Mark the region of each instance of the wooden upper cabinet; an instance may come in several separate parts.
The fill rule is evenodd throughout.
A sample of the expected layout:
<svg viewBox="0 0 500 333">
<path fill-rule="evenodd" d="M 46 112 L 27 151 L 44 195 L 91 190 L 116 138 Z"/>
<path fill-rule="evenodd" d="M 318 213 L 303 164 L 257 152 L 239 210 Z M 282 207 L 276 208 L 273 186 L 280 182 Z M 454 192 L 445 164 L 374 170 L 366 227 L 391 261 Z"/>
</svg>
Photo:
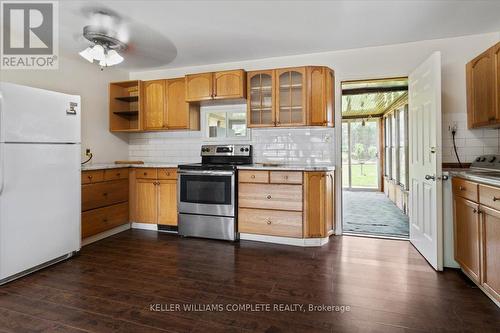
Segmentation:
<svg viewBox="0 0 500 333">
<path fill-rule="evenodd" d="M 461 266 L 463 270 L 469 274 L 472 279 L 479 283 L 480 281 L 480 232 L 479 209 L 479 205 L 473 202 L 458 196 L 455 194 L 453 199 L 454 219 L 454 253 L 455 259 Z"/>
<path fill-rule="evenodd" d="M 247 119 L 248 127 L 269 127 L 275 125 L 275 88 L 274 90 L 275 72 L 272 70 L 267 70 L 263 71 L 255 71 L 247 73 L 247 85 L 248 89 L 247 96 Z"/>
<path fill-rule="evenodd" d="M 307 124 L 311 126 L 334 126 L 333 112 L 334 108 L 334 72 L 330 68 L 324 67 L 308 67 L 308 101 Z"/>
<path fill-rule="evenodd" d="M 166 80 L 155 80 L 151 81 L 146 81 L 144 84 L 144 130 L 153 130 L 166 128 Z"/>
<path fill-rule="evenodd" d="M 166 85 L 166 124 L 169 129 L 184 129 L 199 130 L 199 106 L 185 102 L 185 86 L 186 82 L 184 78 L 179 78 L 177 79 L 171 79 L 167 80 Z"/>
<path fill-rule="evenodd" d="M 306 77 L 306 67 L 298 67 L 296 68 L 276 69 L 276 126 L 289 126 L 306 125 L 306 110 L 307 106 L 306 102 L 307 92 L 306 86 L 307 82 Z"/>
<path fill-rule="evenodd" d="M 495 66 L 495 87 L 494 91 L 495 93 L 494 98 L 496 102 L 496 111 L 497 119 L 500 119 L 500 43 L 497 43 L 493 48 L 493 62 Z"/>
<path fill-rule="evenodd" d="M 194 102 L 206 100 L 209 100 L 213 98 L 213 73 L 202 73 L 198 74 L 190 74 L 185 76 L 185 101 L 190 102 Z"/>
<path fill-rule="evenodd" d="M 188 102 L 196 102 L 215 99 L 229 99 L 246 98 L 246 72 L 243 70 L 231 70 L 225 71 L 186 75 L 185 80 L 186 84 L 185 99 Z"/>
<path fill-rule="evenodd" d="M 498 106 L 498 91 L 500 88 L 498 80 L 500 69 L 498 65 L 500 60 L 498 60 L 499 54 L 500 42 L 475 58 L 466 65 L 467 102 L 468 120 L 468 128 L 487 127 L 496 127 L 500 126 L 500 118 Z"/>
<path fill-rule="evenodd" d="M 239 69 L 241 70 L 236 70 L 222 71 L 213 73 L 213 99 L 231 99 L 246 98 L 246 71 Z"/>
<path fill-rule="evenodd" d="M 247 88 L 248 103 L 247 110 L 248 127 L 265 127 L 280 126 L 284 127 L 301 126 L 334 126 L 334 72 L 330 68 L 322 66 L 308 66 L 304 67 L 287 68 L 263 71 L 248 72 Z"/>
</svg>

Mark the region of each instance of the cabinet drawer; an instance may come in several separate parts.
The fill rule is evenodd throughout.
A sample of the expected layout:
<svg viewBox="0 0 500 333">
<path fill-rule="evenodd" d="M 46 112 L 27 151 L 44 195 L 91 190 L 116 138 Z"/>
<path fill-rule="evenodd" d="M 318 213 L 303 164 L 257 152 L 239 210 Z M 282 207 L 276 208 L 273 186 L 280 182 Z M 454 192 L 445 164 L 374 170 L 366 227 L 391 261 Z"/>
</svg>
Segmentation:
<svg viewBox="0 0 500 333">
<path fill-rule="evenodd" d="M 83 171 L 81 174 L 81 183 L 84 184 L 89 184 L 103 181 L 104 179 L 104 170 L 91 170 L 89 171 Z"/>
<path fill-rule="evenodd" d="M 239 185 L 239 207 L 248 208 L 274 209 L 281 210 L 302 211 L 303 207 L 303 200 L 302 185 L 285 185 L 263 184 L 248 184 L 244 183 Z"/>
<path fill-rule="evenodd" d="M 238 230 L 239 232 L 256 234 L 289 237 L 302 237 L 302 212 L 282 211 L 273 210 L 251 209 L 242 208 L 239 209 L 238 222 Z"/>
<path fill-rule="evenodd" d="M 453 178 L 452 183 L 453 189 L 453 193 L 458 196 L 476 202 L 478 202 L 478 185 L 477 183 L 466 180 L 459 178 Z"/>
<path fill-rule="evenodd" d="M 162 169 L 158 169 L 158 179 L 165 180 L 176 180 L 177 178 L 177 171 L 176 169 L 168 168 L 160 168 Z"/>
<path fill-rule="evenodd" d="M 244 183 L 269 183 L 269 172 L 267 171 L 252 171 L 254 170 L 248 171 L 249 170 L 245 171 L 239 171 L 238 176 L 239 182 Z"/>
<path fill-rule="evenodd" d="M 137 168 L 136 171 L 136 178 L 145 179 L 157 179 L 157 169 L 153 168 Z"/>
<path fill-rule="evenodd" d="M 301 184 L 303 183 L 302 172 L 277 171 L 271 171 L 270 174 L 270 183 L 292 184 Z"/>
<path fill-rule="evenodd" d="M 129 177 L 129 173 L 128 168 L 120 168 L 116 169 L 108 169 L 104 170 L 104 180 L 108 181 L 109 180 L 128 179 Z"/>
<path fill-rule="evenodd" d="M 110 206 L 92 210 L 82 213 L 82 239 L 111 229 L 118 226 L 129 222 L 129 207 L 127 202 Z"/>
<path fill-rule="evenodd" d="M 123 180 L 119 180 L 83 185 L 82 188 L 82 211 L 88 210 L 128 201 L 129 185 L 128 180 L 124 179 Z"/>
<path fill-rule="evenodd" d="M 500 188 L 484 185 L 479 185 L 479 203 L 497 210 L 500 210 Z"/>
</svg>

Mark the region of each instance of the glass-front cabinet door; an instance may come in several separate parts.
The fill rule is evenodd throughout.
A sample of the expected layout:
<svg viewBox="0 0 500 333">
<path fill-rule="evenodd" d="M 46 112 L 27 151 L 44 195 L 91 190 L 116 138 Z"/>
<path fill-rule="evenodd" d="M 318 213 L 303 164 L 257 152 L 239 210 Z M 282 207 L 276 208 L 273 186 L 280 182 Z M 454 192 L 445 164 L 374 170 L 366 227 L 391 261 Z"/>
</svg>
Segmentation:
<svg viewBox="0 0 500 333">
<path fill-rule="evenodd" d="M 277 86 L 276 91 L 277 109 L 276 126 L 283 126 L 306 125 L 306 67 L 300 67 L 298 68 L 291 68 L 281 69 L 276 71 Z"/>
<path fill-rule="evenodd" d="M 260 71 L 250 72 L 247 74 L 248 80 L 247 87 L 248 85 L 248 127 L 267 127 L 275 125 L 275 114 L 274 107 L 275 103 L 274 88 L 274 71 L 269 70 L 267 71 Z"/>
</svg>

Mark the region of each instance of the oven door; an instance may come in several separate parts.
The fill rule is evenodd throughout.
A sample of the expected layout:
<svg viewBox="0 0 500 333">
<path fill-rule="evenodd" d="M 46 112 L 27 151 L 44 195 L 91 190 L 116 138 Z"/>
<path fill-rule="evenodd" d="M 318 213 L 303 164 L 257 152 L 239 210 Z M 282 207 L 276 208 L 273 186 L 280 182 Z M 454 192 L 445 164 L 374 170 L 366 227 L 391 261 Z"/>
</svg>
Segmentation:
<svg viewBox="0 0 500 333">
<path fill-rule="evenodd" d="M 235 172 L 231 171 L 179 170 L 178 187 L 178 213 L 205 215 L 225 216 L 234 217 L 235 213 Z"/>
</svg>

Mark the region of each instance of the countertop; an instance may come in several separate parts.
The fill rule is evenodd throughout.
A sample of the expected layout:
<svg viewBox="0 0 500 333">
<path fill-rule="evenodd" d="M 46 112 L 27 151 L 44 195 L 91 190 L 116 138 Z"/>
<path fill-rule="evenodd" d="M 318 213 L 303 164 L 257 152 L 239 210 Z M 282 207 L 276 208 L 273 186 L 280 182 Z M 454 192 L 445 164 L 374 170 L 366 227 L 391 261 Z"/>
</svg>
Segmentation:
<svg viewBox="0 0 500 333">
<path fill-rule="evenodd" d="M 94 164 L 84 165 L 81 168 L 82 171 L 93 170 L 111 169 L 120 168 L 127 168 L 131 167 L 140 168 L 177 168 L 178 166 L 177 164 L 167 163 L 155 163 L 133 164 L 125 164 L 105 163 L 98 163 Z"/>
<path fill-rule="evenodd" d="M 450 176 L 463 178 L 464 179 L 480 183 L 493 186 L 500 187 L 500 172 L 483 171 L 479 170 L 463 169 L 446 169 L 442 171 L 447 171 Z"/>
<path fill-rule="evenodd" d="M 334 171 L 336 166 L 322 166 L 300 165 L 271 165 L 255 164 L 250 165 L 244 165 L 238 166 L 238 169 L 243 170 L 265 170 L 286 171 Z"/>
</svg>

